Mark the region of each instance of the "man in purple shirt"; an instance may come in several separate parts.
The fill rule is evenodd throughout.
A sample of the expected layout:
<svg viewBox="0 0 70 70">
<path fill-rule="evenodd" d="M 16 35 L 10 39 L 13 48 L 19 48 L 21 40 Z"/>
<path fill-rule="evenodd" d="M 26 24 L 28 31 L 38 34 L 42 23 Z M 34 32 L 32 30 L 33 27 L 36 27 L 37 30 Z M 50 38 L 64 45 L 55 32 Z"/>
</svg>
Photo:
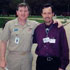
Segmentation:
<svg viewBox="0 0 70 70">
<path fill-rule="evenodd" d="M 36 54 L 38 55 L 36 63 L 36 70 L 65 70 L 67 65 L 68 65 L 69 61 L 69 52 L 67 40 L 65 31 L 63 27 L 63 26 L 59 28 L 58 27 L 57 28 L 58 24 L 52 24 L 54 23 L 53 20 L 54 13 L 53 10 L 53 6 L 49 4 L 45 4 L 42 9 L 42 16 L 45 22 L 42 24 L 41 24 L 35 29 L 34 33 L 33 37 L 34 36 L 33 42 L 38 44 L 37 48 L 36 49 Z"/>
</svg>

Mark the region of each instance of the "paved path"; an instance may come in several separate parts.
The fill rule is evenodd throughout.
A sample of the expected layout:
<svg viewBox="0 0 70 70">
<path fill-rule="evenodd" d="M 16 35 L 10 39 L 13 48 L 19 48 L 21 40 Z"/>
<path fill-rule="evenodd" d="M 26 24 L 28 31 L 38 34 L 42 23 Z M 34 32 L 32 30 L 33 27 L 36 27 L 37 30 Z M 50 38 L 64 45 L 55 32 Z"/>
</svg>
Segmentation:
<svg viewBox="0 0 70 70">
<path fill-rule="evenodd" d="M 36 64 L 36 60 L 37 56 L 35 53 L 35 50 L 37 45 L 35 43 L 32 47 L 33 60 L 32 69 L 33 70 L 35 70 L 36 65 L 34 64 Z M 67 36 L 69 47 L 70 50 L 70 24 L 66 24 L 68 25 L 64 26 L 65 30 L 66 30 Z M 67 67 L 67 70 L 70 70 L 70 63 Z M 0 29 L 0 36 L 2 32 L 2 29 Z M 0 69 L 0 70 L 4 70 L 2 69 Z M 0 37 L 1 39 L 1 35 Z M 70 52 L 69 51 L 69 53 L 70 53 Z"/>
<path fill-rule="evenodd" d="M 68 42 L 69 48 L 69 60 L 70 58 L 70 23 L 64 26 L 66 33 Z M 67 70 L 70 70 L 70 62 L 68 66 L 67 65 Z"/>
</svg>

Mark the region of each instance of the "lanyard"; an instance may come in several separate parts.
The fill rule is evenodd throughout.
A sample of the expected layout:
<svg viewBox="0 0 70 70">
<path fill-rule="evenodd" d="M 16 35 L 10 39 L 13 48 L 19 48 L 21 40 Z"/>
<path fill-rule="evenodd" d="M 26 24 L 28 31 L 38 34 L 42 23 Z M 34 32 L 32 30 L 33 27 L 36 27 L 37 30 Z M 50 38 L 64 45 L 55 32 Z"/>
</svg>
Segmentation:
<svg viewBox="0 0 70 70">
<path fill-rule="evenodd" d="M 48 28 L 46 28 L 46 31 L 47 37 L 49 32 L 53 26 L 53 24 Z"/>
</svg>

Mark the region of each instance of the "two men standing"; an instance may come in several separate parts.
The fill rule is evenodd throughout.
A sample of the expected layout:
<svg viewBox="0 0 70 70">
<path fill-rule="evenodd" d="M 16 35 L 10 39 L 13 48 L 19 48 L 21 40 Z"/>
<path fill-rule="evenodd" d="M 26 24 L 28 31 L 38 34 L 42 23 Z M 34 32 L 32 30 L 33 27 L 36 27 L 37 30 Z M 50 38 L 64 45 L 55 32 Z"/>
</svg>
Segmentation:
<svg viewBox="0 0 70 70">
<path fill-rule="evenodd" d="M 58 24 L 54 24 L 53 20 L 52 18 L 54 14 L 52 10 L 52 8 L 49 4 L 47 7 L 47 5 L 43 7 L 42 11 L 42 15 L 45 22 L 43 24 L 39 25 L 39 23 L 35 21 L 32 21 L 27 19 L 29 15 L 29 8 L 27 4 L 23 3 L 22 3 L 18 5 L 16 13 L 18 17 L 17 18 L 6 23 L 5 28 L 4 28 L 1 40 L 1 45 L 0 50 L 1 58 L 0 67 L 5 68 L 6 65 L 9 70 L 31 70 L 32 68 L 32 56 L 31 52 L 32 42 L 33 40 L 33 42 L 38 44 L 38 46 L 36 50 L 36 52 L 38 55 L 37 61 L 37 65 L 36 70 L 64 70 L 66 67 L 69 61 L 68 56 L 68 46 L 65 32 L 63 27 L 57 28 Z M 7 56 L 7 62 L 5 59 L 5 55 L 7 43 L 8 41 L 8 50 L 9 52 Z M 33 38 L 34 36 L 34 40 Z"/>
</svg>

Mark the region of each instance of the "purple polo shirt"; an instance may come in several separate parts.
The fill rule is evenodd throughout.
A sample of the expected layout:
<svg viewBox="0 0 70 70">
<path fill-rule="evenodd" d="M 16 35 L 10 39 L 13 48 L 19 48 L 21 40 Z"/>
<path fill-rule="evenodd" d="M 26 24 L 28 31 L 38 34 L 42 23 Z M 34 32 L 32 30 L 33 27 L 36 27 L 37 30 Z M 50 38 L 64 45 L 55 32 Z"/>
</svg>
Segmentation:
<svg viewBox="0 0 70 70">
<path fill-rule="evenodd" d="M 65 69 L 69 62 L 69 50 L 67 40 L 65 31 L 63 27 L 58 28 L 58 26 L 57 28 L 58 24 L 53 24 L 53 23 L 49 26 L 45 26 L 45 23 L 40 24 L 35 30 L 34 33 L 34 37 L 33 42 L 38 44 L 37 48 L 36 49 L 36 54 L 39 56 L 55 56 L 60 58 L 61 62 L 61 68 Z M 48 37 L 51 39 L 55 39 L 55 43 L 48 43 L 50 42 L 45 43 L 43 42 L 43 38 L 47 38 L 46 28 L 48 27 L 51 27 L 48 33 Z M 51 26 L 52 24 L 52 28 Z"/>
</svg>

